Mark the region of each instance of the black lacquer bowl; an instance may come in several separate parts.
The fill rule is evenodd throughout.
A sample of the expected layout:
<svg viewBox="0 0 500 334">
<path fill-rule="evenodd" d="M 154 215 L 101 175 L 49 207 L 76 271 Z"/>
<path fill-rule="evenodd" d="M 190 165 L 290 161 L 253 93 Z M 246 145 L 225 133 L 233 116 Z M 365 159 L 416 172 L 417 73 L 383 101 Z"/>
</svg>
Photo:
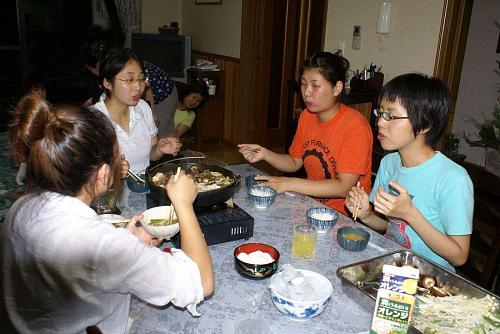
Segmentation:
<svg viewBox="0 0 500 334">
<path fill-rule="evenodd" d="M 239 246 L 235 248 L 234 253 L 235 267 L 240 274 L 246 277 L 256 279 L 262 279 L 267 278 L 273 275 L 277 271 L 280 254 L 278 250 L 273 247 L 266 244 L 260 243 L 248 243 Z M 256 251 L 261 251 L 268 254 L 272 257 L 274 261 L 270 263 L 264 264 L 255 264 L 244 262 L 238 259 L 238 255 L 243 252 L 249 254 Z"/>
</svg>

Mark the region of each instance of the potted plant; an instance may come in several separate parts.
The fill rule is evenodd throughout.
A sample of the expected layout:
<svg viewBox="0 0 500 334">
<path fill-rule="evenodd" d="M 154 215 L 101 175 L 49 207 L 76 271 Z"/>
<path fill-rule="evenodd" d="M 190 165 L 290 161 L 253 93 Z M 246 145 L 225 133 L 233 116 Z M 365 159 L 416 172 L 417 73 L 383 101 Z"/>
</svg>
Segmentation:
<svg viewBox="0 0 500 334">
<path fill-rule="evenodd" d="M 460 140 L 458 136 L 455 133 L 451 132 L 443 139 L 443 153 L 449 158 L 457 162 L 460 162 L 465 160 L 467 156 L 463 154 L 459 154 L 458 151 Z"/>
<path fill-rule="evenodd" d="M 470 117 L 466 119 L 473 124 L 478 130 L 478 134 L 479 139 L 472 139 L 469 137 L 464 138 L 467 144 L 468 144 L 472 147 L 485 147 L 485 168 L 496 175 L 500 176 L 500 94 L 498 94 L 492 119 L 487 119 L 482 123 L 480 123 L 476 120 Z"/>
</svg>

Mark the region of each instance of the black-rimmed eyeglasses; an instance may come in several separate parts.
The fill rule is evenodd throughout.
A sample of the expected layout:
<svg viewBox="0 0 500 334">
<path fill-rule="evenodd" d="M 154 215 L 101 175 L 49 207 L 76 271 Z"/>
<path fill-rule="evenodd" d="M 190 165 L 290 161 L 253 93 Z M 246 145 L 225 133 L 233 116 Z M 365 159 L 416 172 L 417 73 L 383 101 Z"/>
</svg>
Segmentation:
<svg viewBox="0 0 500 334">
<path fill-rule="evenodd" d="M 397 119 L 407 119 L 410 117 L 406 116 L 393 116 L 390 114 L 386 112 L 383 112 L 379 109 L 374 109 L 373 111 L 374 115 L 378 118 L 382 117 L 383 119 L 387 121 L 391 121 Z"/>
</svg>

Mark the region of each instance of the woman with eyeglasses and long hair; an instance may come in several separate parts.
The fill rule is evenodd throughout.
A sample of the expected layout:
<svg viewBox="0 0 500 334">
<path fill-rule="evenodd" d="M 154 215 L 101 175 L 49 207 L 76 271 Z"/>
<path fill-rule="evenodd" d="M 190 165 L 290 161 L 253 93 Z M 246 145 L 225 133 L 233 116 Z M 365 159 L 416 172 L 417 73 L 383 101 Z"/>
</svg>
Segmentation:
<svg viewBox="0 0 500 334">
<path fill-rule="evenodd" d="M 157 161 L 165 154 L 171 154 L 176 155 L 180 149 L 182 143 L 176 138 L 172 137 L 158 138 L 158 130 L 155 124 L 151 108 L 141 97 L 146 87 L 147 79 L 142 61 L 132 50 L 124 48 L 109 51 L 101 62 L 99 70 L 99 81 L 104 90 L 101 100 L 92 106 L 104 113 L 112 122 L 116 131 L 121 152 L 130 165 L 130 169 L 135 173 L 143 174 L 150 161 Z"/>
<path fill-rule="evenodd" d="M 307 174 L 307 179 L 292 177 L 260 176 L 256 179 L 267 180 L 265 184 L 274 188 L 279 192 L 293 191 L 315 197 L 324 204 L 342 213 L 346 213 L 343 201 L 351 188 L 359 182 L 364 189 L 369 190 L 371 185 L 372 132 L 369 124 L 362 114 L 342 103 L 342 96 L 349 63 L 344 57 L 327 52 L 318 52 L 305 61 L 302 68 L 301 85 L 302 96 L 306 107 L 300 115 L 295 136 L 287 154 L 280 154 L 256 144 L 240 144 L 239 148 L 245 159 L 253 163 L 263 160 L 282 172 L 297 172 L 303 165 Z"/>
<path fill-rule="evenodd" d="M 120 188 L 121 164 L 114 125 L 100 112 L 80 106 L 50 106 L 38 93 L 22 98 L 15 111 L 10 129 L 13 149 L 18 157 L 27 162 L 26 193 L 11 206 L 0 229 L 0 333 L 83 333 L 88 326 L 96 326 L 104 333 L 124 333 L 127 327 L 131 294 L 152 305 L 162 306 L 171 302 L 196 314 L 195 306 L 212 293 L 214 284 L 211 258 L 192 206 L 197 193 L 193 179 L 182 172 L 177 180 L 171 178 L 167 186 L 168 195 L 176 211 L 180 227 L 181 249 L 166 253 L 155 247 L 159 243 L 135 224 L 141 216 L 133 216 L 125 228 L 117 228 L 100 220 L 95 211 L 89 207 L 91 201 L 111 187 Z"/>
</svg>

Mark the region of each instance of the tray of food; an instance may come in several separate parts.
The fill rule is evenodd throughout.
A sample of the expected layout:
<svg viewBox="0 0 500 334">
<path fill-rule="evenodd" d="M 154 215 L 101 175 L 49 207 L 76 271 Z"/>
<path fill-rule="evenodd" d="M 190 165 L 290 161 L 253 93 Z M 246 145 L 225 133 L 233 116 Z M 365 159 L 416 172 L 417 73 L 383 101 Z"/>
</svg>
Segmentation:
<svg viewBox="0 0 500 334">
<path fill-rule="evenodd" d="M 367 310 L 373 312 L 383 265 L 388 264 L 399 266 L 412 266 L 418 268 L 420 272 L 416 296 L 417 301 L 410 333 L 500 333 L 500 297 L 457 274 L 435 264 L 407 250 L 401 250 L 338 268 L 337 275 L 341 279 L 343 291 Z"/>
</svg>

